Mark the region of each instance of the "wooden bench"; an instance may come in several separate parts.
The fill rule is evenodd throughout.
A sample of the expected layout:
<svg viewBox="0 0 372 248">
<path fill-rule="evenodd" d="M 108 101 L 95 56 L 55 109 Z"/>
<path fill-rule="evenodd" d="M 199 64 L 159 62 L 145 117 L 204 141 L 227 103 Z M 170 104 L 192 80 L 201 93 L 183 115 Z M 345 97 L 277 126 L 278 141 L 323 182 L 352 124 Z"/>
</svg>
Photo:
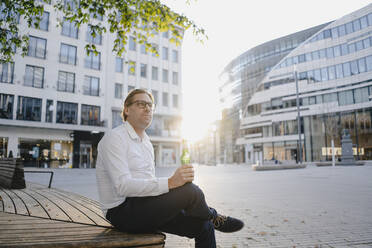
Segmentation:
<svg viewBox="0 0 372 248">
<path fill-rule="evenodd" d="M 113 247 L 164 247 L 165 241 L 165 235 L 161 233 L 141 234 L 130 234 L 117 231 L 103 216 L 98 202 L 82 196 L 69 192 L 32 183 L 26 182 L 26 187 L 22 189 L 12 189 L 0 187 L 0 248 L 8 247 L 37 248 L 57 247 L 68 248 L 73 247 L 90 248 Z"/>
<path fill-rule="evenodd" d="M 25 183 L 23 165 L 22 161 L 20 159 L 8 158 L 6 159 L 1 159 L 0 162 L 0 187 L 6 188 L 9 189 L 21 189 L 25 188 Z"/>
</svg>

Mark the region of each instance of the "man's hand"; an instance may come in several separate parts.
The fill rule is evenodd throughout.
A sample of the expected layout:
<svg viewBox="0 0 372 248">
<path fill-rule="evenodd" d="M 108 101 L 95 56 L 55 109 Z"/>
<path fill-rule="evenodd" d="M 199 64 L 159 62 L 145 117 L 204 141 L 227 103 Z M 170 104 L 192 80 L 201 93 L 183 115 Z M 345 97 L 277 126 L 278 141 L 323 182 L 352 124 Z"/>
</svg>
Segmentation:
<svg viewBox="0 0 372 248">
<path fill-rule="evenodd" d="M 194 179 L 194 170 L 192 165 L 183 165 L 177 169 L 174 173 L 168 180 L 168 185 L 169 189 L 177 188 L 178 187 L 182 186 L 186 183 L 188 182 L 192 182 Z"/>
</svg>

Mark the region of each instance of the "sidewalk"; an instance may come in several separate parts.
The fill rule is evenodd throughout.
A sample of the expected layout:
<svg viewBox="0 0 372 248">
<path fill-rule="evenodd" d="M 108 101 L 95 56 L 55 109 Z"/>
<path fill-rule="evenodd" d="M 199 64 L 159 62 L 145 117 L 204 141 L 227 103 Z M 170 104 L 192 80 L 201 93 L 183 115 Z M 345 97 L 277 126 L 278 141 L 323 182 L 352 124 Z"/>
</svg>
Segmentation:
<svg viewBox="0 0 372 248">
<path fill-rule="evenodd" d="M 338 167 L 319 167 L 308 165 L 306 169 L 292 170 L 282 170 L 258 172 L 252 170 L 250 166 L 242 165 L 221 165 L 217 166 L 195 166 L 196 176 L 195 181 L 203 190 L 209 205 L 216 208 L 220 213 L 242 218 L 246 226 L 239 232 L 231 234 L 216 233 L 218 247 L 258 247 L 359 247 L 372 247 L 372 166 Z M 85 195 L 97 200 L 95 181 L 95 169 L 57 169 L 52 187 L 57 187 Z M 189 239 L 167 234 L 166 247 L 194 247 L 194 241 Z M 157 168 L 156 173 L 160 176 L 170 176 L 175 168 Z M 30 175 L 26 175 L 26 180 L 30 179 Z"/>
</svg>

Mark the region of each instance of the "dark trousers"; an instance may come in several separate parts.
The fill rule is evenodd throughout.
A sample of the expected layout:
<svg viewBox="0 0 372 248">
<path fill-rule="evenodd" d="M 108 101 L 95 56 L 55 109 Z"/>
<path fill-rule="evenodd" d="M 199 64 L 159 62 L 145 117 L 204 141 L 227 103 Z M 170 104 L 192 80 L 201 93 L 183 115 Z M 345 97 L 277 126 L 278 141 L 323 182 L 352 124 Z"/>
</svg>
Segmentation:
<svg viewBox="0 0 372 248">
<path fill-rule="evenodd" d="M 215 248 L 216 246 L 214 226 L 210 220 L 216 215 L 216 211 L 208 207 L 205 201 L 204 195 L 199 187 L 191 183 L 188 183 L 183 186 L 171 190 L 167 193 L 158 196 L 144 197 L 129 197 L 120 205 L 114 208 L 108 210 L 106 217 L 115 227 L 122 231 L 138 233 L 158 231 L 184 236 L 195 239 L 195 247 L 200 248 Z"/>
</svg>

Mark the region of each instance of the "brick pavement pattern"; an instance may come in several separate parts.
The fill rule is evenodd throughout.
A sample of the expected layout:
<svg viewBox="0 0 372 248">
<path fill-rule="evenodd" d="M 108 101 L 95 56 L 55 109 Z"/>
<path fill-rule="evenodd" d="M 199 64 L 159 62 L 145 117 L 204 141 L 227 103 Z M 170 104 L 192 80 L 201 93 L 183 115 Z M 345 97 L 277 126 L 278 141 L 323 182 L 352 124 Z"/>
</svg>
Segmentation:
<svg viewBox="0 0 372 248">
<path fill-rule="evenodd" d="M 245 222 L 245 226 L 241 231 L 231 234 L 216 232 L 217 243 L 220 248 L 257 247 L 350 247 L 359 248 L 372 247 L 372 166 L 338 167 L 321 167 L 309 166 L 303 169 L 272 171 L 254 171 L 248 166 L 229 166 L 195 166 L 196 174 L 195 183 L 199 185 L 203 190 L 209 205 L 216 208 L 220 213 L 241 218 Z M 78 193 L 97 200 L 97 194 L 95 186 L 95 169 L 82 170 L 78 169 L 68 170 L 55 170 L 55 179 L 53 186 Z M 167 234 L 166 248 L 181 247 L 194 247 L 194 241 L 190 239 Z M 171 175 L 175 168 L 157 168 L 157 174 L 163 176 Z M 37 181 L 42 180 L 27 173 L 26 180 Z"/>
</svg>

